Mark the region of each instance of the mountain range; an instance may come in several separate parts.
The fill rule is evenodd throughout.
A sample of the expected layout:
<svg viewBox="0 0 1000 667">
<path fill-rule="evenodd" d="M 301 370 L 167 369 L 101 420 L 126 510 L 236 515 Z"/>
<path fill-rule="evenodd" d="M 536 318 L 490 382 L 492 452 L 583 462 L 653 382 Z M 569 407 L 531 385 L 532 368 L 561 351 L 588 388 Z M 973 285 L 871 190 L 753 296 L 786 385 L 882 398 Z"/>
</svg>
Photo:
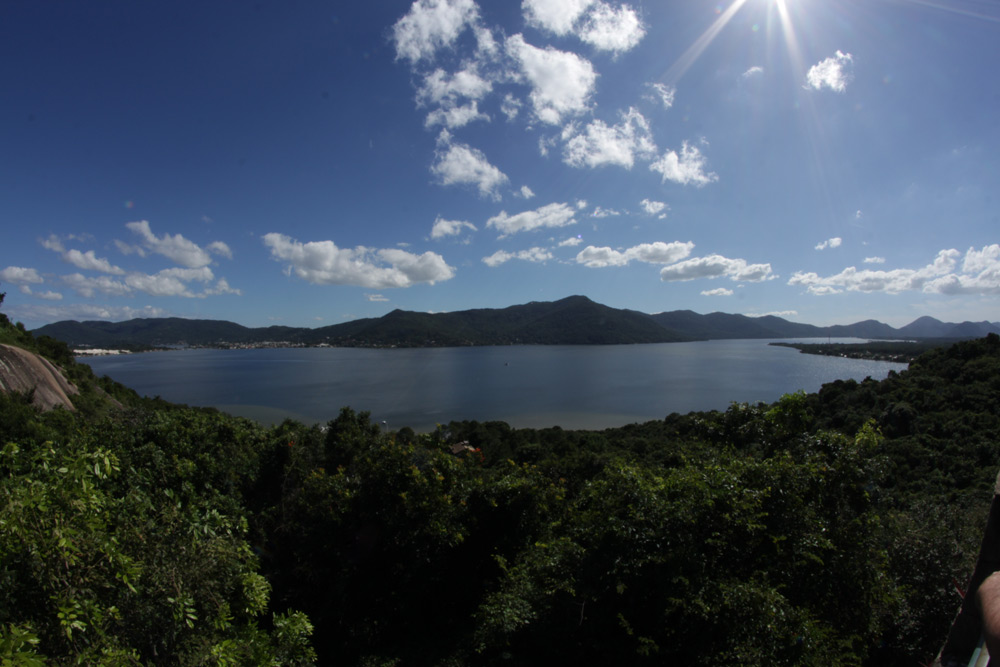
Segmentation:
<svg viewBox="0 0 1000 667">
<path fill-rule="evenodd" d="M 352 346 L 361 347 L 416 347 L 525 344 L 624 344 L 720 339 L 818 337 L 897 338 L 974 338 L 1000 332 L 1000 323 L 980 322 L 947 323 L 925 316 L 899 329 L 874 320 L 825 327 L 796 323 L 774 316 L 753 317 L 717 312 L 703 315 L 687 310 L 649 314 L 606 306 L 579 295 L 552 302 L 536 302 L 499 309 L 477 309 L 436 314 L 396 310 L 378 318 L 367 318 L 320 328 L 277 327 L 249 328 L 229 321 L 174 318 L 144 318 L 115 323 L 100 321 L 59 321 L 34 330 L 35 335 L 46 335 L 76 347 L 106 348 L 152 346 L 226 346 L 274 344 Z"/>
</svg>

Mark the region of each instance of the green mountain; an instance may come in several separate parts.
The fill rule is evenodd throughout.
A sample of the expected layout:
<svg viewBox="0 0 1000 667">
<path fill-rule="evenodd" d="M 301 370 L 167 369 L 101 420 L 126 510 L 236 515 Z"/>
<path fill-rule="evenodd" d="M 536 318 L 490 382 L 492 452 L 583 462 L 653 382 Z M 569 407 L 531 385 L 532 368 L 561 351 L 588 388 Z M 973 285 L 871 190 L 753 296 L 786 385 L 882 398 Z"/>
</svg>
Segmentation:
<svg viewBox="0 0 1000 667">
<path fill-rule="evenodd" d="M 433 314 L 395 310 L 379 318 L 369 318 L 316 329 L 284 327 L 248 328 L 231 322 L 207 320 L 186 320 L 177 318 L 137 319 L 119 323 L 64 321 L 40 327 L 34 333 L 51 336 L 72 346 L 104 347 L 186 345 L 253 344 L 275 342 L 310 345 L 325 344 L 341 346 L 407 347 L 526 344 L 624 344 L 675 342 L 692 338 L 662 327 L 646 314 L 607 307 L 582 296 L 573 296 L 554 302 L 537 302 L 500 309 L 482 309 Z"/>
<path fill-rule="evenodd" d="M 791 322 L 776 316 L 753 317 L 717 312 L 703 315 L 687 310 L 665 312 L 652 315 L 600 305 L 583 296 L 571 296 L 555 302 L 536 302 L 499 309 L 477 309 L 435 314 L 396 310 L 378 318 L 368 318 L 315 329 L 275 326 L 256 329 L 225 321 L 174 318 L 136 319 L 118 323 L 64 321 L 46 325 L 34 331 L 78 347 L 112 348 L 180 345 L 207 346 L 275 343 L 369 347 L 429 347 L 528 344 L 628 344 L 674 342 L 688 340 L 761 338 L 824 337 L 895 338 L 933 337 L 970 338 L 1000 332 L 1000 324 L 987 322 L 948 324 L 924 317 L 900 329 L 873 320 L 827 327 Z"/>
</svg>

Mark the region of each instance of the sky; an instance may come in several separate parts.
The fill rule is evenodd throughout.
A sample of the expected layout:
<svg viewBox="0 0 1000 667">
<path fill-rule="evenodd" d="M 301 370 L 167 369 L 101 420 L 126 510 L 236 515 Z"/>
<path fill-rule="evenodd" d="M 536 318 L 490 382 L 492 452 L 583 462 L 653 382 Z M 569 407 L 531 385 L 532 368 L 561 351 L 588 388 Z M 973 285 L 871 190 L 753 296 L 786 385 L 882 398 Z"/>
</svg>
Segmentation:
<svg viewBox="0 0 1000 667">
<path fill-rule="evenodd" d="M 675 310 L 767 315 L 824 326 L 874 319 L 899 327 L 925 314 L 946 321 L 1000 321 L 1000 4 L 992 0 L 627 0 L 380 0 L 376 2 L 173 0 L 31 1 L 0 2 L 0 287 L 4 312 L 32 329 L 53 321 L 178 317 L 230 320 L 248 326 L 323 326 L 403 310 L 434 312 L 495 308 L 582 294 L 602 304 L 652 313 Z"/>
</svg>

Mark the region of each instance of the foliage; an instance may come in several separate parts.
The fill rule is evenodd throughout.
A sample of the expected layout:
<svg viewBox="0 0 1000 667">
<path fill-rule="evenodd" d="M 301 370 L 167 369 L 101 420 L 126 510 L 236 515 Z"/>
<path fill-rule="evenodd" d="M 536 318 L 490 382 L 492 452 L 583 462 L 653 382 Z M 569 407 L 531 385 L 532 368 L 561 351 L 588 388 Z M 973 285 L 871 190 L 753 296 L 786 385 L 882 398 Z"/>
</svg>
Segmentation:
<svg viewBox="0 0 1000 667">
<path fill-rule="evenodd" d="M 80 413 L 35 411 L 28 396 L 0 395 L 0 660 L 5 664 L 304 664 L 313 661 L 365 665 L 625 664 L 912 665 L 934 656 L 958 603 L 952 581 L 965 581 L 975 557 L 1000 453 L 1000 336 L 931 351 L 883 382 L 834 382 L 815 394 L 793 393 L 772 404 L 744 404 L 598 432 L 516 429 L 499 422 L 454 422 L 432 433 L 388 432 L 348 407 L 322 428 L 288 421 L 271 428 L 212 411 L 140 399 L 74 363 L 63 345 L 25 333 L 24 344 L 61 364 L 93 403 Z"/>
</svg>

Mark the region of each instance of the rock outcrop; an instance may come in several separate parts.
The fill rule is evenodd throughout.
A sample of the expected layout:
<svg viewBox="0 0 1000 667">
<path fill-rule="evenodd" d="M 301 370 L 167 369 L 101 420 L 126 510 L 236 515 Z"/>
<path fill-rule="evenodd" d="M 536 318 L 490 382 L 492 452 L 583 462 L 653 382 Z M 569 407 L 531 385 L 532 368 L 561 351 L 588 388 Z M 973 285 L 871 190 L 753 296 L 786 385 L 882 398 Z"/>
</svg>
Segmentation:
<svg viewBox="0 0 1000 667">
<path fill-rule="evenodd" d="M 42 357 L 17 347 L 0 344 L 0 392 L 26 392 L 34 391 L 33 402 L 39 409 L 48 410 L 61 406 L 69 410 L 75 410 L 70 397 L 79 393 L 78 389 L 66 380 L 57 367 Z"/>
</svg>

